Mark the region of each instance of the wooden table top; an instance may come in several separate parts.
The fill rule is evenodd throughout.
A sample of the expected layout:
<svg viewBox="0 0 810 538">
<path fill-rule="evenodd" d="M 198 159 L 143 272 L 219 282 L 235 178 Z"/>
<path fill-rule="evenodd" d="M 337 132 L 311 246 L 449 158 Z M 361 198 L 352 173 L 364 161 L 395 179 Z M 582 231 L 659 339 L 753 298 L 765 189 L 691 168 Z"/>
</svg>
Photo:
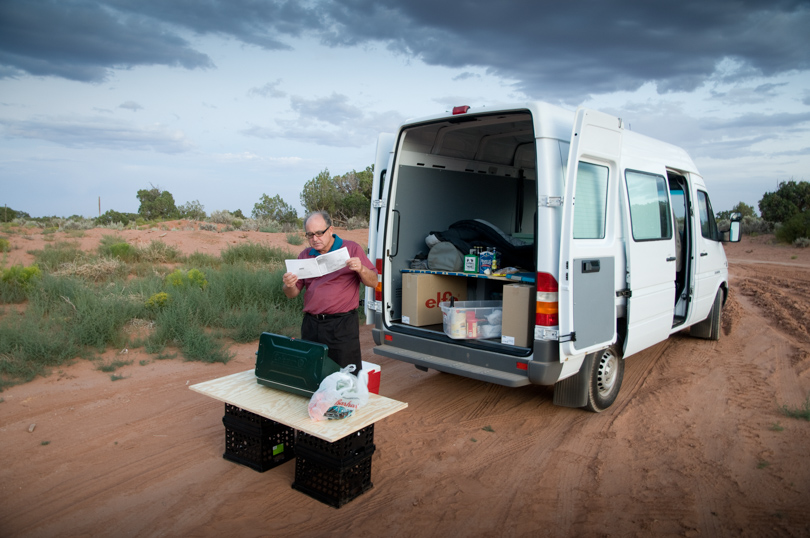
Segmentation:
<svg viewBox="0 0 810 538">
<path fill-rule="evenodd" d="M 358 410 L 350 417 L 338 420 L 313 421 L 308 414 L 309 398 L 271 388 L 258 383 L 255 374 L 255 369 L 246 371 L 193 385 L 188 388 L 194 391 L 310 434 L 327 442 L 334 442 L 374 423 L 407 407 L 407 403 L 398 401 L 374 394 L 370 394 L 369 402 Z"/>
</svg>

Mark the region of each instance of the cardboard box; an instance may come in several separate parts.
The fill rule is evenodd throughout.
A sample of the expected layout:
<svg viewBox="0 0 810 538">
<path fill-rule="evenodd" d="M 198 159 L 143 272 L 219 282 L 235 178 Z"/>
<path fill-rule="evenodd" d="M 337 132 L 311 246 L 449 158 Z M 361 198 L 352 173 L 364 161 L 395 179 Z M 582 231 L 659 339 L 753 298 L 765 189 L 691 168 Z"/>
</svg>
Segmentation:
<svg viewBox="0 0 810 538">
<path fill-rule="evenodd" d="M 533 334 L 535 323 L 536 295 L 535 287 L 519 284 L 511 284 L 503 286 L 503 315 L 501 343 L 524 347 L 529 347 L 532 343 L 534 338 Z"/>
<path fill-rule="evenodd" d="M 439 304 L 444 301 L 449 301 L 451 297 L 462 301 L 466 299 L 467 281 L 466 277 L 459 277 L 419 273 L 404 273 L 402 281 L 402 323 L 414 326 L 424 326 L 442 323 L 442 312 Z"/>
</svg>

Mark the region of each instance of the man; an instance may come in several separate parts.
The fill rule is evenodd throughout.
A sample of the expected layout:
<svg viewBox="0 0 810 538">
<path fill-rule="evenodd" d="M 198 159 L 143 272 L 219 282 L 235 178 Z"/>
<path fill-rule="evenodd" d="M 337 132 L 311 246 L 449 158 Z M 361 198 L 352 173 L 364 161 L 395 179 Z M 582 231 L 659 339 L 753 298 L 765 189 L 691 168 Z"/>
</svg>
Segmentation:
<svg viewBox="0 0 810 538">
<path fill-rule="evenodd" d="M 332 220 L 326 211 L 315 211 L 305 218 L 304 227 L 310 246 L 298 255 L 298 259 L 313 258 L 346 246 L 350 257 L 346 263 L 346 267 L 321 277 L 300 279 L 292 272 L 283 274 L 283 292 L 289 298 L 296 298 L 304 287 L 304 317 L 301 328 L 301 339 L 327 344 L 329 357 L 342 367 L 355 363 L 355 374 L 359 373 L 362 367 L 359 337 L 359 322 L 358 313 L 360 284 L 372 287 L 377 286 L 377 271 L 359 244 L 343 239 L 333 233 Z"/>
</svg>

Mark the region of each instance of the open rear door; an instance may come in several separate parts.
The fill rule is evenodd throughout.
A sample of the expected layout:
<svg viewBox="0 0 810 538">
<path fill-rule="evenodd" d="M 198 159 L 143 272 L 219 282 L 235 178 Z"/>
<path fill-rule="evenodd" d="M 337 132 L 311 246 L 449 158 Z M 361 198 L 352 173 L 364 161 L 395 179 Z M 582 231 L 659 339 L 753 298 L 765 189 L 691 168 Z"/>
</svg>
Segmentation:
<svg viewBox="0 0 810 538">
<path fill-rule="evenodd" d="M 385 197 L 385 185 L 388 175 L 389 162 L 392 157 L 394 145 L 396 138 L 394 134 L 382 133 L 378 137 L 373 178 L 371 207 L 369 221 L 368 254 L 370 260 L 374 263 L 381 258 L 381 249 L 378 250 L 378 240 L 383 234 Z M 373 288 L 366 287 L 364 307 L 367 324 L 374 324 L 375 302 L 375 292 Z"/>
<path fill-rule="evenodd" d="M 615 274 L 623 269 L 616 264 L 616 242 L 615 237 L 616 205 L 622 137 L 619 119 L 593 110 L 579 109 L 576 115 L 570 145 L 563 207 L 559 280 L 559 333 L 561 358 L 589 352 L 609 346 L 616 339 L 615 288 Z"/>
</svg>

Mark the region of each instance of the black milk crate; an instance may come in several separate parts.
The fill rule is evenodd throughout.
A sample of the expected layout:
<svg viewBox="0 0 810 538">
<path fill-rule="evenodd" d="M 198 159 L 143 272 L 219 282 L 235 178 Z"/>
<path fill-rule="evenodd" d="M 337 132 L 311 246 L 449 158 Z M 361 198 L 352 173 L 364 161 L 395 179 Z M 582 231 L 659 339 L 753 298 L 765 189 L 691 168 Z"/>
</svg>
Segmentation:
<svg viewBox="0 0 810 538">
<path fill-rule="evenodd" d="M 305 447 L 310 453 L 314 452 L 323 457 L 336 463 L 341 463 L 349 460 L 353 460 L 361 456 L 373 453 L 374 449 L 373 439 L 374 435 L 374 423 L 368 426 L 334 442 L 325 441 L 307 433 L 299 431 L 297 439 L 297 447 Z"/>
<path fill-rule="evenodd" d="M 225 404 L 225 414 L 223 418 L 223 423 L 226 429 L 226 447 L 223 457 L 227 460 L 247 466 L 259 472 L 263 472 L 279 465 L 295 457 L 295 429 L 229 404 Z"/>
<path fill-rule="evenodd" d="M 370 449 L 366 449 L 363 455 L 337 463 L 333 458 L 325 458 L 317 452 L 304 447 L 297 447 L 295 477 L 292 488 L 302 492 L 325 504 L 338 508 L 374 487 L 371 481 L 371 472 L 372 456 L 375 448 L 372 444 Z"/>
</svg>

